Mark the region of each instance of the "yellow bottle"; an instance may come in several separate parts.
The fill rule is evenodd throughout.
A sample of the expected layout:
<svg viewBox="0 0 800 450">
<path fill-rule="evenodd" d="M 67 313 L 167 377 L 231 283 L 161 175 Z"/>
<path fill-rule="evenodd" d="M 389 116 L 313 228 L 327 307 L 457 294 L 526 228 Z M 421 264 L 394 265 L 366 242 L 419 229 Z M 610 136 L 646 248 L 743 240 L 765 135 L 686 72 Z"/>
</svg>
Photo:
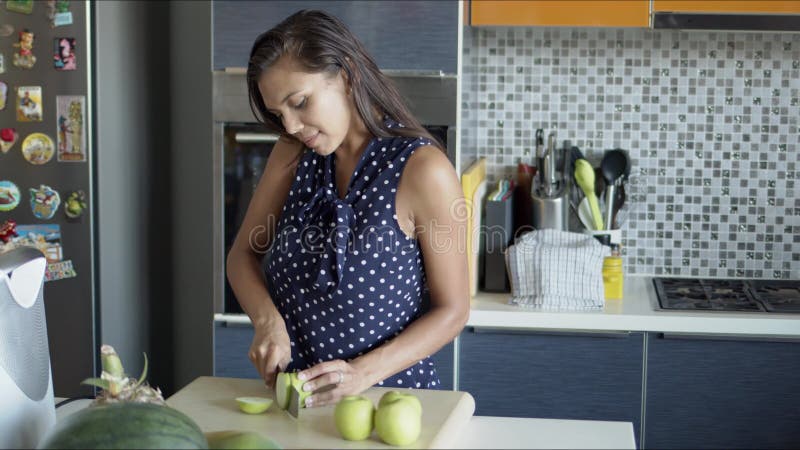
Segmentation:
<svg viewBox="0 0 800 450">
<path fill-rule="evenodd" d="M 603 269 L 603 276 L 605 296 L 605 300 L 618 299 L 623 299 L 624 279 L 624 273 L 622 259 L 617 252 L 612 252 L 612 256 L 606 257 L 604 258 Z"/>
</svg>

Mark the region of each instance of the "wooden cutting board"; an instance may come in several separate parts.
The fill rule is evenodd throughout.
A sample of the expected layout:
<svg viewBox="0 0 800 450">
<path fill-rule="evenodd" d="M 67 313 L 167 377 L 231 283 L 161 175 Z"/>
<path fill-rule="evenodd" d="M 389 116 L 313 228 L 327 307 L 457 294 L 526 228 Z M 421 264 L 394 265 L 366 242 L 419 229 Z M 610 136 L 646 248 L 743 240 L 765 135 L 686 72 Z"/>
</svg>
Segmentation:
<svg viewBox="0 0 800 450">
<path fill-rule="evenodd" d="M 204 432 L 227 430 L 248 430 L 258 432 L 275 440 L 285 448 L 336 448 L 351 449 L 374 448 L 398 448 L 384 444 L 374 432 L 371 437 L 363 441 L 348 441 L 341 438 L 335 427 L 333 415 L 335 405 L 301 409 L 299 418 L 295 419 L 274 404 L 264 413 L 256 415 L 245 414 L 238 409 L 234 398 L 244 396 L 254 396 L 274 398 L 274 393 L 265 387 L 262 380 L 212 377 L 200 377 L 167 399 L 168 405 L 181 411 L 194 419 Z M 450 448 L 462 428 L 468 423 L 474 412 L 475 402 L 470 393 L 454 391 L 420 390 L 411 390 L 420 400 L 423 406 L 422 429 L 420 439 L 408 447 L 415 448 Z M 394 389 L 386 388 L 372 388 L 363 393 L 376 404 L 384 393 Z"/>
</svg>

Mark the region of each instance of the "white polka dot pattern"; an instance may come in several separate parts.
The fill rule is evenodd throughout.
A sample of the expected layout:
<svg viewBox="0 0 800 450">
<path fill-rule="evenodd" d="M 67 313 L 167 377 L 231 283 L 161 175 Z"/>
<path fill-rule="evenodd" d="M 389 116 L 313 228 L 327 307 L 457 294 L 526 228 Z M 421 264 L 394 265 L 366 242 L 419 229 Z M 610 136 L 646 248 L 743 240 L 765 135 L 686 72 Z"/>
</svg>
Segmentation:
<svg viewBox="0 0 800 450">
<path fill-rule="evenodd" d="M 292 362 L 289 369 L 302 369 L 330 359 L 351 359 L 363 354 L 393 338 L 420 314 L 421 298 L 425 281 L 422 257 L 417 240 L 406 236 L 399 227 L 395 211 L 396 189 L 406 162 L 417 148 L 431 143 L 423 138 L 394 137 L 390 138 L 375 138 L 369 143 L 356 167 L 346 194 L 341 198 L 337 195 L 334 155 L 322 156 L 308 150 L 301 158 L 278 224 L 275 241 L 267 256 L 266 279 L 272 297 L 286 322 L 292 346 Z M 432 360 L 429 356 L 412 367 L 379 382 L 381 386 L 436 388 L 440 385 Z"/>
</svg>

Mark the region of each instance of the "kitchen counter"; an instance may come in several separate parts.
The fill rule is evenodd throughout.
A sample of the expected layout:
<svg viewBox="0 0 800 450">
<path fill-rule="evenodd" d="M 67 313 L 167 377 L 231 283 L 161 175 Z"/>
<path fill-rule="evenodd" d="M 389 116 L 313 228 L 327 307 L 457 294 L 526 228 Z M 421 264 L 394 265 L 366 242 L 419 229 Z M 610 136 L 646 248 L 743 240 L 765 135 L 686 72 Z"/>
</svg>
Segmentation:
<svg viewBox="0 0 800 450">
<path fill-rule="evenodd" d="M 508 304 L 510 294 L 479 293 L 471 300 L 471 310 L 468 326 L 492 328 L 607 331 L 636 331 L 676 333 L 741 335 L 779 337 L 800 337 L 800 314 L 750 313 L 736 312 L 661 311 L 653 309 L 657 302 L 657 295 L 650 276 L 627 275 L 625 279 L 624 298 L 620 300 L 608 300 L 602 310 L 588 311 L 549 311 L 540 309 L 526 308 Z"/>
<path fill-rule="evenodd" d="M 620 300 L 608 300 L 602 310 L 586 311 L 552 311 L 509 305 L 510 293 L 478 293 L 471 301 L 471 312 L 467 326 L 490 328 L 544 330 L 593 331 L 634 331 L 678 333 L 736 335 L 800 338 L 800 314 L 749 313 L 733 312 L 658 311 L 652 307 L 658 303 L 651 276 L 627 275 L 625 279 L 624 299 Z M 246 315 L 234 315 L 216 314 L 215 320 L 249 325 L 250 321 Z"/>
<path fill-rule="evenodd" d="M 469 419 L 456 433 L 452 448 L 492 449 L 497 448 L 585 448 L 600 449 L 605 448 L 636 449 L 632 422 L 624 422 L 490 417 L 476 416 Z M 201 377 L 168 399 L 168 404 L 181 410 L 197 421 L 203 431 L 211 431 L 222 424 L 236 422 L 241 429 L 248 429 L 249 425 L 261 423 L 258 428 L 263 428 L 264 415 L 249 416 L 237 411 L 232 405 L 234 396 L 248 395 L 254 380 L 247 380 Z M 60 420 L 88 405 L 89 400 L 80 400 L 66 404 L 57 409 L 57 419 Z M 353 442 L 336 439 L 337 448 L 356 448 L 385 447 L 383 443 L 373 440 Z M 231 405 L 221 405 L 219 399 L 209 392 L 214 383 L 219 383 L 219 387 L 230 399 Z M 186 404 L 204 404 L 204 407 L 187 410 Z M 209 423 L 207 415 L 213 413 L 215 420 Z M 242 392 L 226 392 L 233 388 Z M 275 410 L 274 414 L 287 414 Z M 63 399 L 55 399 L 57 404 Z"/>
</svg>

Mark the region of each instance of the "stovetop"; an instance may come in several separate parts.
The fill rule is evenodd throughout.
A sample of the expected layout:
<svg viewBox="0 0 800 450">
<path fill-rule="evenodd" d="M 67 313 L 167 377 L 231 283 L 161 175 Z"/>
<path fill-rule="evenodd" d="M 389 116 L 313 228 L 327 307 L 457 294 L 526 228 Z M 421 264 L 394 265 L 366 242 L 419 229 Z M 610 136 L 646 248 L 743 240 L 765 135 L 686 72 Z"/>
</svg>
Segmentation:
<svg viewBox="0 0 800 450">
<path fill-rule="evenodd" d="M 800 280 L 695 279 L 687 278 L 671 278 L 657 277 L 653 279 L 658 298 L 659 305 L 662 310 L 729 311 L 745 312 L 800 313 Z"/>
</svg>

